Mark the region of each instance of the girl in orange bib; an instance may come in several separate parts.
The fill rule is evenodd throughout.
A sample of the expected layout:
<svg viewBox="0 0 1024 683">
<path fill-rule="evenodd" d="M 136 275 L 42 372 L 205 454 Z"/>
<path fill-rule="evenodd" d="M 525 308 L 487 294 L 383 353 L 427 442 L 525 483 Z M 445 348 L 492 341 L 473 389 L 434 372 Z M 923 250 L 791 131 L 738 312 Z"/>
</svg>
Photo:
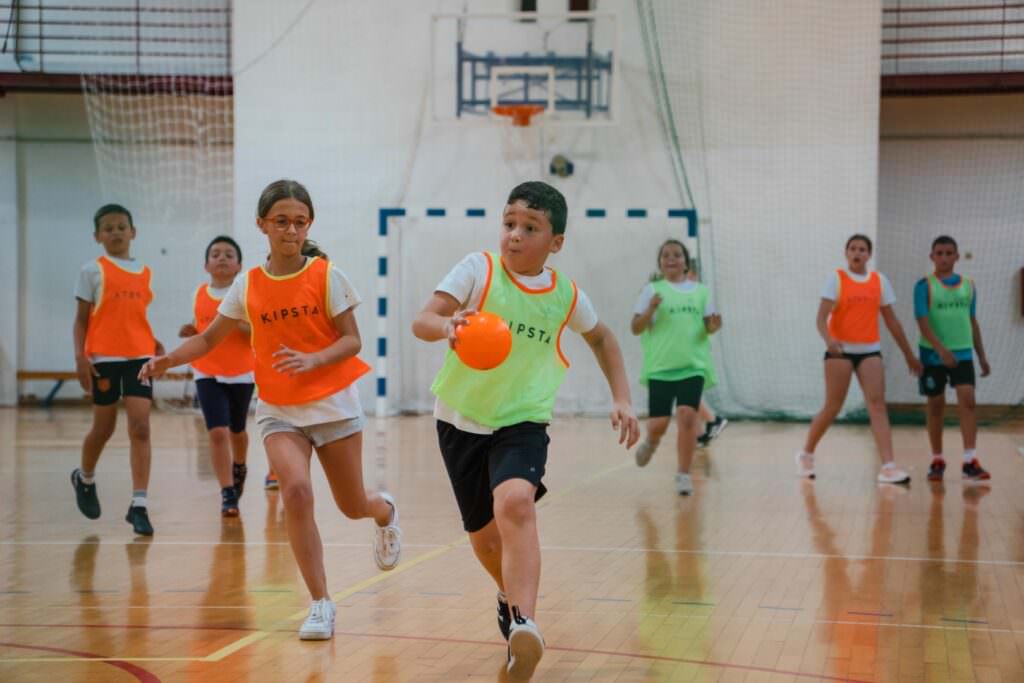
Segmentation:
<svg viewBox="0 0 1024 683">
<path fill-rule="evenodd" d="M 248 442 L 246 427 L 249 406 L 254 388 L 254 359 L 249 340 L 250 329 L 248 323 L 242 322 L 217 348 L 192 363 L 197 395 L 208 432 L 213 467 L 221 488 L 221 514 L 227 518 L 239 515 L 238 502 L 243 492 L 247 473 L 246 461 Z M 231 237 L 218 236 L 211 241 L 206 250 L 205 267 L 211 278 L 210 284 L 201 284 L 195 292 L 193 306 L 193 321 L 180 329 L 179 337 L 190 337 L 202 333 L 216 319 L 217 309 L 241 268 L 241 249 Z"/>
<path fill-rule="evenodd" d="M 320 536 L 314 518 L 310 463 L 314 449 L 319 457 L 336 504 L 347 517 L 357 519 L 372 517 L 377 525 L 374 546 L 375 561 L 382 570 L 394 569 L 401 553 L 397 506 L 389 494 L 364 491 L 362 472 L 362 430 L 365 420 L 354 382 L 370 368 L 356 356 L 362 346 L 354 312 L 360 299 L 343 273 L 306 239 L 314 218 L 313 204 L 306 189 L 295 181 L 279 180 L 266 187 L 258 202 L 257 226 L 267 237 L 270 248 L 269 260 L 236 280 L 218 308 L 218 315 L 208 327 L 168 354 L 148 361 L 139 374 L 144 378 L 159 375 L 171 367 L 197 360 L 226 339 L 244 319 L 251 327 L 250 343 L 255 356 L 255 382 L 259 390 L 256 418 L 271 466 L 279 477 L 291 548 L 313 599 L 308 616 L 300 629 L 300 639 L 325 640 L 334 636 L 335 607 L 328 594 Z"/>
<path fill-rule="evenodd" d="M 833 272 L 823 289 L 817 317 L 817 328 L 826 346 L 825 363 L 826 398 L 824 407 L 813 418 L 803 450 L 796 454 L 797 471 L 801 477 L 815 478 L 814 452 L 817 445 L 842 408 L 854 372 L 862 389 L 876 445 L 883 464 L 876 479 L 881 483 L 907 484 L 910 480 L 909 475 L 896 467 L 893 456 L 891 432 L 885 401 L 884 373 L 881 355 L 879 315 L 903 354 L 911 373 L 920 376 L 922 365 L 908 343 L 902 327 L 891 307 L 895 300 L 889 280 L 881 273 L 866 269 L 872 254 L 872 242 L 866 235 L 854 234 L 846 243 L 847 267 Z"/>
</svg>

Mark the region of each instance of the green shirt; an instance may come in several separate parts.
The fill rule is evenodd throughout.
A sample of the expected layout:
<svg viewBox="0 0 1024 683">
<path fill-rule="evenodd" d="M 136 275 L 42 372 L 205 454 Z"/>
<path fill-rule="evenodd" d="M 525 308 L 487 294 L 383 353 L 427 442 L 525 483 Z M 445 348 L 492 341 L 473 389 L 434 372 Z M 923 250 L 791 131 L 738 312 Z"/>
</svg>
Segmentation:
<svg viewBox="0 0 1024 683">
<path fill-rule="evenodd" d="M 971 307 L 973 296 L 973 281 L 963 277 L 957 286 L 947 286 L 932 273 L 928 277 L 929 296 L 928 319 L 929 325 L 940 341 L 949 350 L 973 349 L 974 345 L 971 317 Z M 920 346 L 929 349 L 933 349 L 932 345 L 922 336 L 919 341 Z"/>
<path fill-rule="evenodd" d="M 561 335 L 576 305 L 577 289 L 574 282 L 552 270 L 552 285 L 544 290 L 528 290 L 512 278 L 496 253 L 488 253 L 488 282 L 482 295 L 479 309 L 500 315 L 509 324 L 513 339 L 510 354 L 500 366 L 486 371 L 475 370 L 465 365 L 452 350 L 448 350 L 444 364 L 430 388 L 445 404 L 466 417 L 482 425 L 496 429 L 524 422 L 550 423 L 556 395 L 569 365 L 560 348 Z"/>
<path fill-rule="evenodd" d="M 688 291 L 680 291 L 664 280 L 658 280 L 651 284 L 654 291 L 662 300 L 657 310 L 653 323 L 641 333 L 641 343 L 644 354 L 641 382 L 645 384 L 651 379 L 673 381 L 698 376 L 705 377 L 705 389 L 715 386 L 716 380 L 710 350 L 710 338 L 706 330 L 704 315 L 710 291 L 701 283 Z"/>
</svg>

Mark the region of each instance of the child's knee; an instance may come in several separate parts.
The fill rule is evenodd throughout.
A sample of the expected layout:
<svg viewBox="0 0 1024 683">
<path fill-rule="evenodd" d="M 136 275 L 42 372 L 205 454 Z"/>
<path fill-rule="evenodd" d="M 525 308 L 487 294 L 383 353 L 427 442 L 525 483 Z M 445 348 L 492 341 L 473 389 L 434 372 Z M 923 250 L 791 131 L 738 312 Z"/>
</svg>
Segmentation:
<svg viewBox="0 0 1024 683">
<path fill-rule="evenodd" d="M 227 427 L 216 427 L 209 430 L 209 438 L 212 446 L 226 446 L 229 442 L 229 433 Z"/>
<path fill-rule="evenodd" d="M 150 438 L 150 426 L 148 420 L 129 420 L 128 427 L 128 434 L 131 441 L 138 442 L 148 442 Z"/>
<path fill-rule="evenodd" d="M 281 492 L 282 500 L 287 510 L 294 514 L 305 510 L 312 511 L 313 505 L 313 493 L 311 483 L 307 481 L 290 483 L 281 482 Z"/>
<path fill-rule="evenodd" d="M 526 523 L 533 519 L 535 515 L 535 507 L 534 492 L 532 486 L 516 486 L 510 490 L 503 491 L 501 495 L 495 497 L 495 517 L 500 521 L 518 525 Z M 519 483 L 526 484 L 525 480 Z"/>
</svg>

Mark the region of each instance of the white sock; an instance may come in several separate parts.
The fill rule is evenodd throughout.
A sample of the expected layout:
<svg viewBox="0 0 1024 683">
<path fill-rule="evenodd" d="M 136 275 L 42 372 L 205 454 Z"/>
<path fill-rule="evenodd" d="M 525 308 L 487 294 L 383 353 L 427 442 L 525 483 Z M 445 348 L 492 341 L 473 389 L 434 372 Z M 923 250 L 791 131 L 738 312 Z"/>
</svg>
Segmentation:
<svg viewBox="0 0 1024 683">
<path fill-rule="evenodd" d="M 963 459 L 965 463 L 969 463 L 975 459 L 976 459 L 976 449 L 965 449 L 963 455 Z"/>
<path fill-rule="evenodd" d="M 146 491 L 134 491 L 131 501 L 131 506 L 144 508 L 148 507 L 147 499 L 147 495 Z"/>
<path fill-rule="evenodd" d="M 87 473 L 81 470 L 80 475 L 80 481 L 85 484 L 90 485 L 94 484 L 95 480 L 94 472 Z"/>
<path fill-rule="evenodd" d="M 896 463 L 893 461 L 891 462 L 887 462 L 882 465 L 883 470 L 884 469 L 893 469 L 896 467 Z"/>
</svg>

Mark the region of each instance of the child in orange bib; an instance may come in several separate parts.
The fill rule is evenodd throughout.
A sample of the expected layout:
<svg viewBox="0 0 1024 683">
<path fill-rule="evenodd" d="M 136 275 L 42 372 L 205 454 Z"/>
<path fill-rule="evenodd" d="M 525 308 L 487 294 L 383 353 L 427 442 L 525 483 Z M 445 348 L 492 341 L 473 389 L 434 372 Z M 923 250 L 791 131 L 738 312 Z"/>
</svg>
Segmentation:
<svg viewBox="0 0 1024 683">
<path fill-rule="evenodd" d="M 75 292 L 77 308 L 73 334 L 76 368 L 81 387 L 93 397 L 93 425 L 83 442 L 80 467 L 70 473 L 78 508 L 88 518 L 97 520 L 101 512 L 95 480 L 95 469 L 104 447 L 116 427 L 118 401 L 123 398 L 127 415 L 133 492 L 126 519 L 139 535 L 152 535 L 153 531 L 148 515 L 147 491 L 150 473 L 151 453 L 149 422 L 152 399 L 152 384 L 138 378 L 139 369 L 154 353 L 161 354 L 163 349 L 154 337 L 147 318 L 147 309 L 153 298 L 149 268 L 130 257 L 130 246 L 137 233 L 130 212 L 121 205 L 111 204 L 99 208 L 94 217 L 94 239 L 104 247 L 105 254 L 83 266 Z"/>
<path fill-rule="evenodd" d="M 237 278 L 218 308 L 218 315 L 208 327 L 165 356 L 152 359 L 141 369 L 140 378 L 156 376 L 174 366 L 194 361 L 221 343 L 244 319 L 251 327 L 251 344 L 255 357 L 255 381 L 259 391 L 256 419 L 270 463 L 279 478 L 292 550 L 313 600 L 308 617 L 300 629 L 300 639 L 325 641 L 334 635 L 335 607 L 328 594 L 321 541 L 314 518 L 310 463 L 313 450 L 318 454 L 335 501 L 349 519 L 373 518 L 377 524 L 374 552 L 378 567 L 388 571 L 397 565 L 401 550 L 397 506 L 389 494 L 364 491 L 362 472 L 362 430 L 365 420 L 354 383 L 370 368 L 356 356 L 362 346 L 353 308 L 361 301 L 343 273 L 306 239 L 314 218 L 313 204 L 306 189 L 296 181 L 282 180 L 270 184 L 258 199 L 257 226 L 268 238 L 271 253 L 266 263 Z"/>
<path fill-rule="evenodd" d="M 911 373 L 919 376 L 923 367 L 908 343 L 903 329 L 892 308 L 895 298 L 887 278 L 881 273 L 866 269 L 872 254 L 872 242 L 866 235 L 854 234 L 846 243 L 847 268 L 836 271 L 823 288 L 817 318 L 818 330 L 827 348 L 824 357 L 826 394 L 825 405 L 813 418 L 803 449 L 796 454 L 798 476 L 815 479 L 814 450 L 843 407 L 852 375 L 856 375 L 862 389 L 875 441 L 883 464 L 877 476 L 878 483 L 908 484 L 911 476 L 896 466 L 893 455 L 891 431 L 885 401 L 884 371 L 881 357 L 880 316 L 902 352 Z"/>
<path fill-rule="evenodd" d="M 249 406 L 254 388 L 254 359 L 249 340 L 249 325 L 243 321 L 222 343 L 209 353 L 192 363 L 197 395 L 209 435 L 211 459 L 221 488 L 221 514 L 227 518 L 239 515 L 239 499 L 242 495 L 247 474 L 246 462 L 248 442 L 246 427 Z M 206 250 L 205 267 L 211 278 L 211 283 L 199 285 L 195 293 L 193 307 L 193 322 L 182 326 L 178 336 L 189 337 L 202 333 L 215 320 L 219 306 L 241 268 L 241 248 L 231 237 L 218 236 L 211 241 Z"/>
</svg>

